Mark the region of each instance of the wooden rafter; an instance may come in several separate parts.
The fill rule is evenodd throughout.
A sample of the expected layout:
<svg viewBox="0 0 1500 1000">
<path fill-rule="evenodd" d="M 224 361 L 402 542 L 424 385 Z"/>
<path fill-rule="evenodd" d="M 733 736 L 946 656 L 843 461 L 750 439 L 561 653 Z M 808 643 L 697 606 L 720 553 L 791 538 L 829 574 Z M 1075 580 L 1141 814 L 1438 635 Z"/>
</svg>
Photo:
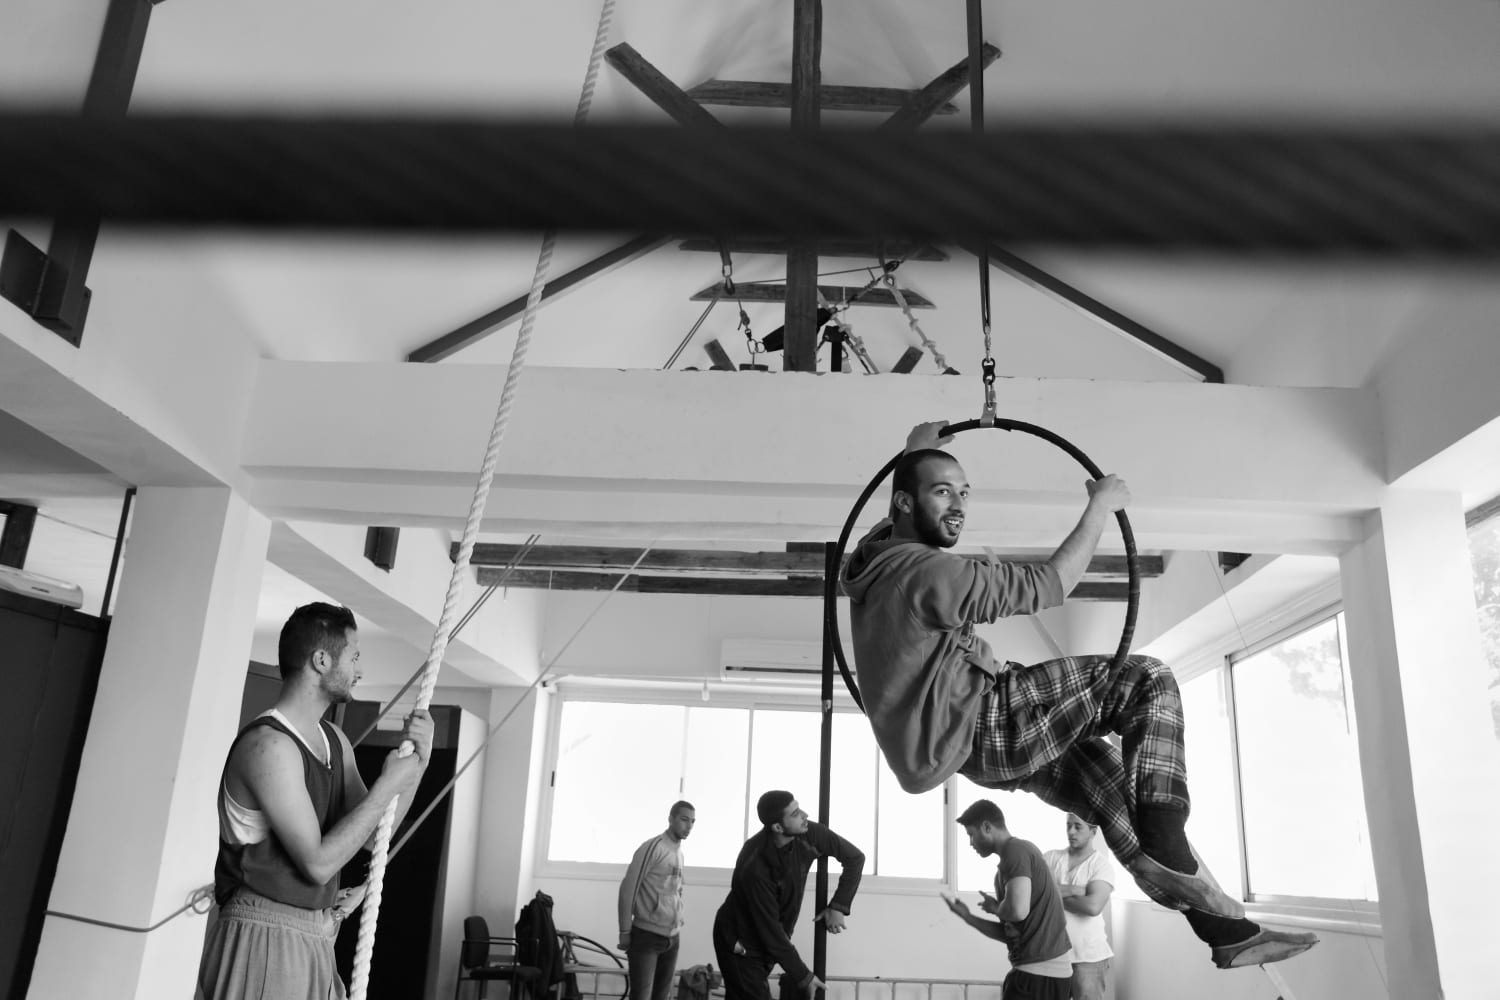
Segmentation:
<svg viewBox="0 0 1500 1000">
<path fill-rule="evenodd" d="M 672 237 L 645 235 L 638 236 L 547 282 L 543 288 L 540 302 L 544 305 L 658 249 L 670 241 Z M 460 350 L 519 320 L 524 312 L 527 296 L 522 295 L 415 349 L 407 357 L 408 362 L 436 362 L 455 354 Z"/>
<path fill-rule="evenodd" d="M 501 585 L 512 588 L 564 591 L 603 591 L 616 589 L 633 593 L 726 596 L 823 598 L 823 580 L 816 578 L 742 578 L 630 575 L 621 582 L 621 574 L 539 570 L 516 570 L 509 573 L 499 568 L 481 567 L 475 572 L 480 586 Z M 1071 600 L 1098 601 L 1123 603 L 1128 597 L 1128 585 L 1124 583 L 1083 581 L 1069 596 Z"/>
<path fill-rule="evenodd" d="M 681 124 L 691 127 L 706 128 L 722 127 L 722 123 L 636 51 L 631 45 L 622 42 L 605 52 L 605 59 L 640 92 Z"/>
<path fill-rule="evenodd" d="M 965 58 L 935 78 L 908 103 L 880 126 L 882 130 L 899 131 L 915 129 L 943 108 L 969 84 L 969 58 Z M 984 66 L 988 67 L 1002 54 L 998 48 L 986 42 L 983 46 Z"/>
<path fill-rule="evenodd" d="M 867 291 L 851 286 L 817 286 L 817 292 L 826 300 L 834 304 L 859 296 L 853 305 L 870 306 L 900 307 L 888 288 L 878 287 Z M 787 301 L 787 285 L 755 283 L 736 286 L 736 297 L 743 302 L 761 302 L 770 303 Z M 911 309 L 935 309 L 935 304 L 924 296 L 909 289 L 901 289 Z M 722 294 L 720 283 L 716 282 L 691 296 L 691 301 L 708 301 L 717 294 Z"/>
<path fill-rule="evenodd" d="M 721 80 L 711 79 L 686 91 L 689 96 L 704 105 L 775 108 L 791 108 L 791 89 L 788 84 L 775 82 Z M 826 111 L 846 111 L 890 113 L 904 109 L 923 95 L 923 91 L 878 87 L 835 85 L 824 84 L 821 89 L 820 107 Z M 938 107 L 933 114 L 944 115 L 957 114 L 958 108 L 949 102 Z"/>
<path fill-rule="evenodd" d="M 652 549 L 637 567 L 644 572 L 723 573 L 742 575 L 809 575 L 821 578 L 824 563 L 821 542 L 813 549 L 790 547 L 788 551 L 752 551 L 713 549 Z M 522 545 L 503 543 L 479 543 L 473 550 L 470 563 L 478 567 L 506 567 L 519 560 L 527 570 L 575 570 L 616 574 L 630 568 L 640 556 L 639 549 L 612 546 L 536 545 L 525 551 Z M 1125 556 L 1095 555 L 1085 573 L 1090 578 L 1123 578 L 1128 574 Z M 1137 558 L 1143 579 L 1162 575 L 1165 560 L 1158 555 L 1142 555 Z M 1001 556 L 1009 561 L 1032 563 L 1042 562 L 1048 557 L 1031 553 Z M 450 557 L 456 557 L 457 545 L 450 549 Z"/>
<path fill-rule="evenodd" d="M 991 244 L 987 247 L 991 266 L 1011 275 L 1113 331 L 1137 343 L 1202 381 L 1210 383 L 1223 383 L 1224 377 L 1222 369 L 1210 362 L 1001 247 Z"/>
<path fill-rule="evenodd" d="M 874 241 L 839 240 L 820 240 L 815 241 L 819 257 L 845 257 L 872 260 L 886 259 L 910 261 L 947 261 L 951 256 L 939 246 L 902 240 Z M 734 238 L 721 241 L 696 238 L 683 240 L 677 247 L 682 251 L 719 253 L 721 246 L 732 254 L 756 254 L 785 256 L 788 251 L 788 241 L 774 238 Z"/>
<path fill-rule="evenodd" d="M 786 371 L 815 372 L 817 368 L 818 255 L 814 238 L 803 238 L 790 240 L 786 270 L 783 366 Z M 792 56 L 790 96 L 791 128 L 793 132 L 816 132 L 820 126 L 822 9 L 821 0 L 793 0 Z"/>
</svg>

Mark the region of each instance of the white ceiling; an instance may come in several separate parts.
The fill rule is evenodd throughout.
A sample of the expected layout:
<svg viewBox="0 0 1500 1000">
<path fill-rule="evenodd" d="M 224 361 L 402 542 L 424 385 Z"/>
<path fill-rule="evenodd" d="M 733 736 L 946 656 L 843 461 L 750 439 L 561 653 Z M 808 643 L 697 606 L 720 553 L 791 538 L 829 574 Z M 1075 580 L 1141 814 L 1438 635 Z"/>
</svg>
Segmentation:
<svg viewBox="0 0 1500 1000">
<path fill-rule="evenodd" d="M 1500 122 L 1500 4 L 1492 0 L 1140 0 L 1129 4 L 1084 0 L 1063 4 L 987 0 L 985 35 L 1005 52 L 986 74 L 988 122 L 996 129 L 1012 117 L 1116 121 L 1123 119 L 1418 121 L 1461 118 Z M 132 106 L 135 111 L 410 112 L 571 120 L 600 10 L 598 0 L 433 0 L 428 3 L 180 0 L 154 7 Z M 537 236 L 438 238 L 320 238 L 214 233 L 151 237 L 106 229 L 94 267 L 129 274 L 158 270 L 213 291 L 229 320 L 215 336 L 247 336 L 263 358 L 392 361 L 478 315 L 526 292 L 536 263 Z M 1032 262 L 1225 370 L 1228 381 L 1272 385 L 1361 386 L 1396 341 L 1420 334 L 1423 316 L 1454 289 L 1494 283 L 1494 270 L 1073 252 L 1036 256 Z M 720 275 L 715 255 L 680 252 L 674 243 L 549 305 L 539 319 L 530 363 L 545 366 L 652 368 L 661 366 L 703 308 L 688 298 Z M 627 41 L 684 89 L 709 78 L 784 81 L 789 77 L 792 0 L 618 0 L 610 44 Z M 966 55 L 963 5 L 874 0 L 824 0 L 823 82 L 916 89 Z M 1182 381 L 1186 373 L 1043 294 L 997 272 L 992 277 L 997 356 L 1002 375 Z M 0 13 L 0 102 L 76 101 L 91 53 L 76 13 L 96 0 L 25 1 Z M 938 305 L 917 317 L 956 367 L 972 375 L 980 355 L 976 262 L 955 250 L 948 264 L 907 263 L 898 277 Z M 39 459 L 35 437 L 16 431 L 0 412 L 0 496 L 8 465 L 55 465 L 54 496 L 98 495 L 99 499 L 43 508 L 82 526 L 38 529 L 76 534 L 79 553 L 112 532 L 121 484 L 57 452 Z M 849 316 L 880 368 L 888 367 L 916 339 L 897 310 L 860 307 Z M 602 67 L 590 121 L 667 123 L 666 117 L 607 66 Z M 261 609 L 264 632 L 294 603 L 320 596 L 294 577 L 270 568 Z M 737 361 L 746 358 L 731 306 L 720 305 L 679 364 L 703 364 L 702 342 L 717 336 Z M 551 270 L 561 274 L 633 234 L 565 238 Z M 455 363 L 505 362 L 513 344 L 514 326 L 458 354 Z M 777 279 L 781 258 L 739 256 L 734 276 L 741 281 Z M 712 108 L 728 125 L 784 122 L 785 112 Z M 758 336 L 781 324 L 779 305 L 747 306 Z M 959 95 L 957 115 L 935 118 L 926 128 L 968 128 L 968 94 Z M 879 117 L 840 113 L 823 117 L 829 127 L 871 127 Z M 67 557 L 40 557 L 62 575 L 98 574 Z M 865 267 L 869 260 L 824 260 L 824 271 Z M 866 274 L 857 271 L 828 281 L 859 286 Z"/>
<path fill-rule="evenodd" d="M 1005 54 L 986 74 L 988 119 L 1035 115 L 1051 119 L 1332 117 L 1346 120 L 1500 116 L 1500 5 L 1486 0 L 1271 0 L 1254 4 L 1176 0 L 1045 4 L 991 1 L 984 6 L 986 34 Z M 132 107 L 138 110 L 403 111 L 571 119 L 600 10 L 595 0 L 441 0 L 432 4 L 196 0 L 155 8 Z M 262 354 L 275 358 L 393 360 L 528 289 L 538 238 L 341 240 L 201 235 L 155 249 L 163 263 L 214 283 L 242 313 Z M 1346 264 L 1075 255 L 1035 260 L 1054 274 L 1226 370 L 1229 381 L 1357 385 L 1396 331 L 1376 324 L 1388 302 L 1425 294 L 1424 277 Z M 682 253 L 671 245 L 550 305 L 539 322 L 533 364 L 658 368 L 702 310 L 687 298 L 719 275 L 714 255 Z M 791 0 L 618 0 L 609 43 L 627 41 L 683 88 L 710 78 L 786 81 L 790 73 Z M 963 6 L 876 0 L 825 0 L 822 61 L 824 82 L 918 88 L 966 54 Z M 996 273 L 994 312 L 1002 374 L 1142 379 L 1183 379 L 1182 373 L 1014 279 Z M 906 264 L 902 280 L 938 303 L 920 322 L 958 368 L 973 371 L 979 357 L 977 271 L 973 259 L 957 251 L 951 264 Z M 666 123 L 667 117 L 604 65 L 590 120 Z M 1317 365 L 1266 364 L 1264 341 L 1285 326 L 1338 337 L 1336 358 Z M 916 340 L 895 310 L 860 308 L 851 318 L 882 368 Z M 679 364 L 703 364 L 701 343 L 712 335 L 744 361 L 731 310 L 720 309 Z M 565 239 L 551 272 L 559 274 L 624 238 Z M 508 359 L 513 329 L 462 353 L 455 361 Z M 741 257 L 735 276 L 751 280 L 776 278 L 781 259 Z M 785 112 L 715 108 L 728 123 L 785 121 Z M 749 308 L 757 334 L 780 325 L 779 305 Z M 828 127 L 870 127 L 876 116 L 826 114 Z M 928 128 L 968 128 L 967 93 L 957 115 L 935 118 Z M 871 263 L 828 259 L 824 271 Z"/>
</svg>

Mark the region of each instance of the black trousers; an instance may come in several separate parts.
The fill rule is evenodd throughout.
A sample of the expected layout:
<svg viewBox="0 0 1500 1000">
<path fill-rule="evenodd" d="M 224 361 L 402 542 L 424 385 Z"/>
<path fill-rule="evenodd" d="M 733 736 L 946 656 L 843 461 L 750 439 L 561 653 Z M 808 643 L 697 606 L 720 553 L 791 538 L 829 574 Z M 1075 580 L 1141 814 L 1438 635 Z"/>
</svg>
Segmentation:
<svg viewBox="0 0 1500 1000">
<path fill-rule="evenodd" d="M 713 930 L 713 944 L 718 965 L 723 977 L 725 992 L 725 1000 L 771 1000 L 769 977 L 772 965 L 762 958 L 735 954 L 734 949 L 735 942 L 727 927 L 716 919 Z"/>
</svg>

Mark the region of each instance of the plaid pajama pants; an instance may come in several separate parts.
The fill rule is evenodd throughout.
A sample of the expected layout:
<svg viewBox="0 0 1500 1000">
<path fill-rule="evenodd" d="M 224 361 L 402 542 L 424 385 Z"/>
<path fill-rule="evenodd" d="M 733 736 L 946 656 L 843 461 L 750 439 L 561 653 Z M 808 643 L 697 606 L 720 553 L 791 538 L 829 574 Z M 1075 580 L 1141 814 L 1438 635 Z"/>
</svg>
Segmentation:
<svg viewBox="0 0 1500 1000">
<path fill-rule="evenodd" d="M 1183 742 L 1184 723 L 1179 689 L 1169 667 L 1153 657 L 1131 656 L 1112 674 L 1109 655 L 1059 658 L 1031 666 L 1010 663 L 983 699 L 969 758 L 957 772 L 984 787 L 1031 792 L 1056 808 L 1073 813 L 1101 828 L 1108 846 L 1122 865 L 1127 865 L 1143 852 L 1132 819 L 1140 802 L 1189 809 Z M 1104 737 L 1110 732 L 1122 738 L 1119 749 Z"/>
</svg>

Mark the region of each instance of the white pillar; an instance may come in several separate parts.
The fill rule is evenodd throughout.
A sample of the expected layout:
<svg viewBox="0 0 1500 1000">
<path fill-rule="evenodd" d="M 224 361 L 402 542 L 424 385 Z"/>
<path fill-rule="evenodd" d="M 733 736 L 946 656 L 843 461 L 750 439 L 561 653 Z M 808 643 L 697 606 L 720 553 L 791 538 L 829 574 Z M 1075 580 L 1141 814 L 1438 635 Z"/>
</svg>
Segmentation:
<svg viewBox="0 0 1500 1000">
<path fill-rule="evenodd" d="M 1493 996 L 1494 902 L 1486 887 L 1500 884 L 1500 855 L 1486 846 L 1491 832 L 1500 827 L 1500 755 L 1489 715 L 1485 664 L 1477 625 L 1463 508 L 1458 494 L 1396 491 L 1367 520 L 1365 537 L 1342 557 L 1341 570 L 1365 796 L 1379 894 L 1391 997 L 1412 1000 Z"/>
<path fill-rule="evenodd" d="M 119 593 L 49 909 L 133 927 L 148 927 L 182 905 L 194 889 L 211 882 L 217 842 L 215 796 L 227 748 L 236 731 L 270 526 L 269 521 L 227 488 L 143 488 L 138 495 L 131 534 L 125 553 Z M 205 930 L 203 918 L 188 912 L 150 933 L 132 933 L 49 915 L 44 928 L 28 997 L 91 1000 L 190 998 Z"/>
<path fill-rule="evenodd" d="M 489 727 L 496 724 L 509 712 L 514 712 L 492 738 L 484 755 L 484 787 L 479 839 L 484 846 L 478 862 L 478 882 L 475 894 L 475 911 L 489 919 L 492 933 L 509 934 L 520 907 L 531 895 L 532 874 L 539 850 L 544 851 L 546 846 L 537 844 L 539 800 L 545 779 L 542 774 L 546 756 L 547 714 L 551 699 L 539 696 L 536 689 L 498 688 L 491 692 Z"/>
</svg>

